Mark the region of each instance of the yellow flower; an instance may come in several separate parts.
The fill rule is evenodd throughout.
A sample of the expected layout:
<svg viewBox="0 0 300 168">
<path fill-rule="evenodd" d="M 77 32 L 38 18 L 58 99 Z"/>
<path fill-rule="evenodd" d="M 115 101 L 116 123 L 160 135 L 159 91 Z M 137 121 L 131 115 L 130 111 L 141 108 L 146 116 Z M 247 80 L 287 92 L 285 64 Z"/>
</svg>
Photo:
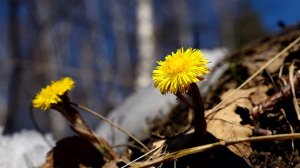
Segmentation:
<svg viewBox="0 0 300 168">
<path fill-rule="evenodd" d="M 176 94 L 177 92 L 186 93 L 191 83 L 195 83 L 203 79 L 202 76 L 210 72 L 207 66 L 208 60 L 204 58 L 203 53 L 199 50 L 190 48 L 184 51 L 182 47 L 181 49 L 178 49 L 176 53 L 172 53 L 171 55 L 167 55 L 164 61 L 157 61 L 158 65 L 153 71 L 153 76 L 154 86 L 158 88 L 164 94 L 170 92 Z"/>
<path fill-rule="evenodd" d="M 73 89 L 75 85 L 75 83 L 72 78 L 68 77 L 65 77 L 58 81 L 52 81 L 51 85 L 46 86 L 46 87 L 41 89 L 41 90 L 35 97 L 32 101 L 33 107 L 41 109 L 45 111 L 50 108 L 52 104 L 56 104 L 63 101 L 62 100 L 60 96 L 61 96 L 67 92 L 68 91 Z"/>
</svg>

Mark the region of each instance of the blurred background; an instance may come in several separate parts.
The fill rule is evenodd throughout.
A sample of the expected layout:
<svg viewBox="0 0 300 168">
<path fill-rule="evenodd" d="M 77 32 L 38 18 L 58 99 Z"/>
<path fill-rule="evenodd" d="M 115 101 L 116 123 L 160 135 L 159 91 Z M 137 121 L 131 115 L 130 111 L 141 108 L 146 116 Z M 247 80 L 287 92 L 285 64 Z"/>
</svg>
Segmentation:
<svg viewBox="0 0 300 168">
<path fill-rule="evenodd" d="M 0 0 L 0 126 L 4 126 L 4 133 L 8 134 L 25 129 L 34 129 L 29 113 L 29 109 L 31 100 L 39 90 L 51 81 L 66 76 L 72 77 L 76 82 L 76 88 L 71 92 L 72 100 L 85 105 L 105 115 L 114 107 L 122 103 L 127 96 L 138 90 L 151 85 L 151 73 L 156 61 L 162 59 L 171 52 L 181 47 L 193 47 L 203 49 L 226 48 L 233 51 L 246 43 L 256 39 L 266 34 L 279 31 L 281 27 L 297 23 L 300 19 L 299 5 L 300 1 L 294 0 L 228 0 L 224 1 L 216 0 L 81 0 Z M 62 136 L 66 130 L 60 130 L 57 125 L 64 124 L 65 120 L 55 113 L 46 113 L 38 111 L 33 113 L 39 125 L 44 132 L 57 131 L 56 137 Z M 100 121 L 92 116 L 87 115 L 90 124 L 94 126 Z"/>
</svg>

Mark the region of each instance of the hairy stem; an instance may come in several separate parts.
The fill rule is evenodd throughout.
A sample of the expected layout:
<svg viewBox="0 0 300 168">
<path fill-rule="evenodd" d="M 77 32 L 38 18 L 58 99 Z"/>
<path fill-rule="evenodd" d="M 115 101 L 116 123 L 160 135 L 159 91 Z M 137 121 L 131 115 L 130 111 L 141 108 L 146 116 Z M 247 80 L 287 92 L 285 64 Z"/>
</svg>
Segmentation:
<svg viewBox="0 0 300 168">
<path fill-rule="evenodd" d="M 192 83 L 188 92 L 188 94 L 192 99 L 192 105 L 194 113 L 194 127 L 196 136 L 199 140 L 203 140 L 206 135 L 207 129 L 206 131 L 207 127 L 205 116 L 204 113 L 205 112 L 203 103 L 200 92 L 198 86 L 194 83 Z"/>
<path fill-rule="evenodd" d="M 186 95 L 181 94 L 183 93 L 178 93 L 175 95 L 189 107 L 193 109 L 194 114 L 193 121 L 194 126 L 195 134 L 198 140 L 201 141 L 205 138 L 207 130 L 207 125 L 205 117 L 205 112 L 203 103 L 199 89 L 196 83 L 192 83 Z"/>
</svg>

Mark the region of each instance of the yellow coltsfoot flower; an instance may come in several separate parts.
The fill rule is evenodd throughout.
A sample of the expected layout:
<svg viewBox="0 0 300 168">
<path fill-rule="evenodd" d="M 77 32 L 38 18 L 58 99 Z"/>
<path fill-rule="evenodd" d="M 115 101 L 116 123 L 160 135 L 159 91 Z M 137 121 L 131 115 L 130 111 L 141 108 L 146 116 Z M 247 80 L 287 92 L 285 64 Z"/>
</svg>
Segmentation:
<svg viewBox="0 0 300 168">
<path fill-rule="evenodd" d="M 68 91 L 73 89 L 75 85 L 75 83 L 72 78 L 68 77 L 65 77 L 58 81 L 52 81 L 51 85 L 46 86 L 46 87 L 41 89 L 41 90 L 35 97 L 32 101 L 32 104 L 34 108 L 36 108 L 41 109 L 45 111 L 51 107 L 51 105 L 56 104 L 60 102 L 62 102 L 61 96 L 65 94 Z"/>
<path fill-rule="evenodd" d="M 208 60 L 204 57 L 202 52 L 197 49 L 188 48 L 186 51 L 182 48 L 178 49 L 176 53 L 172 53 L 166 56 L 164 61 L 157 61 L 158 65 L 153 71 L 153 76 L 154 86 L 160 89 L 161 93 L 164 94 L 170 92 L 175 94 L 179 92 L 182 93 L 186 93 L 192 83 L 195 83 L 203 79 L 203 75 L 208 74 L 209 70 L 207 66 Z"/>
</svg>

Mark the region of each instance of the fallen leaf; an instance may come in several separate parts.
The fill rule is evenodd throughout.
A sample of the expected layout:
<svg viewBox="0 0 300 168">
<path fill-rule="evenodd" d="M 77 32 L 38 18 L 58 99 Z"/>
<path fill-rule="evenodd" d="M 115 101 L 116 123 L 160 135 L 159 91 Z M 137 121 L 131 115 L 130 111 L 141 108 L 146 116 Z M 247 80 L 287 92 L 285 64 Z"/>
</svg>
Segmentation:
<svg viewBox="0 0 300 168">
<path fill-rule="evenodd" d="M 47 157 L 45 163 L 40 167 L 43 168 L 53 168 L 54 166 L 53 151 L 52 150 L 48 152 Z"/>
<path fill-rule="evenodd" d="M 264 65 L 278 53 L 278 50 L 275 48 L 272 49 L 272 48 L 267 51 L 262 52 L 264 53 L 256 54 L 255 56 L 251 57 L 245 57 L 243 62 L 242 63 L 247 69 L 249 74 L 253 74 L 260 68 Z M 288 55 L 289 54 L 284 54 L 284 55 L 273 61 L 271 65 L 269 65 L 266 69 L 270 74 L 277 72 L 283 64 L 285 59 Z"/>
<path fill-rule="evenodd" d="M 265 101 L 270 97 L 266 94 L 267 92 L 272 86 L 273 85 L 258 85 L 260 86 L 256 86 L 256 88 L 255 92 L 253 92 L 250 96 L 250 98 L 253 104 L 256 105 L 260 104 L 260 103 Z"/>
<path fill-rule="evenodd" d="M 82 138 L 77 136 L 75 136 L 71 137 L 65 138 L 57 142 L 55 147 L 49 152 L 46 161 L 47 162 L 43 164 L 42 168 L 66 167 L 102 167 L 104 164 L 103 156 L 90 144 L 90 142 L 85 139 Z"/>
<path fill-rule="evenodd" d="M 253 107 L 251 102 L 249 98 L 251 94 L 255 92 L 256 88 L 250 88 L 252 89 L 240 90 L 238 91 L 223 103 L 223 106 L 221 106 L 219 111 L 210 119 L 207 119 L 207 130 L 217 138 L 221 140 L 234 140 L 242 138 L 246 138 L 251 136 L 253 131 L 253 127 L 248 123 L 243 123 L 246 119 L 250 120 L 250 117 L 247 118 L 251 112 Z M 240 144 L 232 145 L 228 146 L 229 149 L 236 154 L 242 157 L 247 157 L 251 155 L 252 150 L 249 142 L 239 143 Z M 229 90 L 221 96 L 221 100 L 225 98 L 234 90 Z"/>
</svg>

